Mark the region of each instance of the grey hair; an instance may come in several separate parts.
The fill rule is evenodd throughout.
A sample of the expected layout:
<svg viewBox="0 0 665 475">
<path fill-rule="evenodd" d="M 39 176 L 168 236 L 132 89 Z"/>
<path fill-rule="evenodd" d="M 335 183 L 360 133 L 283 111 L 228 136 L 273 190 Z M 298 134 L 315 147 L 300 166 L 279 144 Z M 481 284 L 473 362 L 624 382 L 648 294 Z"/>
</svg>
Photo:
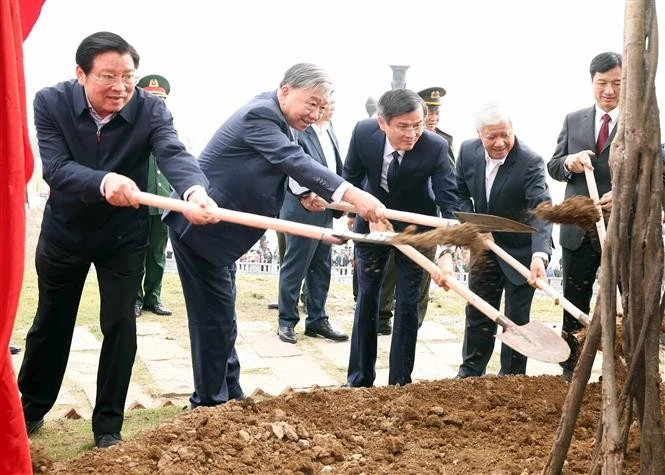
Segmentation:
<svg viewBox="0 0 665 475">
<path fill-rule="evenodd" d="M 495 125 L 501 123 L 506 122 L 512 125 L 512 121 L 505 107 L 499 101 L 495 101 L 482 105 L 474 114 L 474 118 L 476 130 L 480 131 L 482 129 L 490 125 Z"/>
<path fill-rule="evenodd" d="M 318 66 L 310 63 L 297 63 L 289 68 L 286 72 L 280 84 L 280 88 L 286 85 L 296 88 L 301 88 L 305 89 L 314 88 L 318 88 L 325 96 L 330 96 L 333 91 L 332 79 L 327 72 Z"/>
</svg>

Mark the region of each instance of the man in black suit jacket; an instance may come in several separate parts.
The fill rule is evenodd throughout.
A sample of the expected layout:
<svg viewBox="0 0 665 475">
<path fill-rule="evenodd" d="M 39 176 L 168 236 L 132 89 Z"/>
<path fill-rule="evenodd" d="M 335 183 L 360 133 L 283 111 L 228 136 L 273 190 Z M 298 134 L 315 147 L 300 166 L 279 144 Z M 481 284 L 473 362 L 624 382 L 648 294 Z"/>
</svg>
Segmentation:
<svg viewBox="0 0 665 475">
<path fill-rule="evenodd" d="M 327 200 L 343 200 L 354 204 L 361 214 L 372 221 L 382 220 L 384 206 L 374 197 L 345 181 L 333 171 L 308 156 L 296 142 L 295 131 L 301 131 L 320 118 L 330 98 L 332 83 L 328 74 L 316 65 L 301 62 L 289 68 L 277 90 L 258 95 L 231 115 L 216 132 L 199 157 L 199 165 L 210 182 L 209 194 L 220 207 L 271 217 L 277 216 L 284 200 L 287 178 L 292 177 L 313 192 L 300 197 L 301 204 L 312 211 L 324 211 L 317 203 L 316 194 Z M 164 218 L 169 230 L 186 303 L 194 371 L 194 391 L 190 398 L 190 406 L 213 406 L 244 397 L 239 381 L 240 365 L 235 349 L 236 329 L 234 263 L 260 239 L 265 230 L 224 222 L 208 226 L 192 226 L 178 213 L 167 213 Z"/>
<path fill-rule="evenodd" d="M 535 234 L 509 233 L 492 233 L 494 241 L 516 259 L 531 269 L 531 283 L 537 277 L 545 279 L 547 266 L 551 253 L 551 224 L 529 215 L 529 211 L 540 203 L 551 199 L 546 181 L 544 160 L 515 137 L 511 120 L 502 107 L 496 103 L 489 103 L 476 112 L 475 121 L 479 138 L 466 141 L 462 144 L 457 160 L 457 178 L 462 211 L 496 215 L 527 223 L 536 228 Z M 520 326 L 528 322 L 534 289 L 521 274 L 490 252 L 481 257 L 472 255 L 468 288 L 499 310 L 502 295 L 505 291 L 505 315 Z M 483 376 L 494 348 L 497 325 L 473 306 L 467 303 L 462 362 L 457 377 Z M 527 358 L 506 345 L 502 345 L 500 375 L 525 374 Z"/>
<path fill-rule="evenodd" d="M 97 395 L 92 417 L 92 426 L 97 447 L 104 448 L 119 442 L 124 416 L 124 407 L 137 345 L 134 306 L 141 277 L 149 230 L 148 209 L 140 206 L 133 193 L 146 188 L 148 177 L 148 158 L 152 152 L 179 197 L 204 205 L 213 206 L 205 191 L 208 181 L 201 172 L 195 159 L 178 139 L 171 115 L 162 100 L 136 87 L 135 69 L 139 67 L 139 56 L 134 48 L 118 35 L 99 31 L 83 39 L 76 53 L 76 78 L 39 91 L 34 100 L 35 122 L 44 176 L 51 190 L 45 209 L 35 257 L 39 284 L 39 299 L 36 316 L 27 336 L 25 354 L 18 380 L 28 432 L 34 432 L 44 424 L 43 418 L 55 402 L 64 376 L 81 295 L 89 268 L 94 264 L 100 291 L 100 325 L 103 336 L 97 380 Z M 184 220 L 198 225 L 214 221 L 214 216 L 200 216 L 187 212 Z"/>
<path fill-rule="evenodd" d="M 279 274 L 279 303 L 278 336 L 282 341 L 295 344 L 297 340 L 294 328 L 299 321 L 298 298 L 304 281 L 307 289 L 305 305 L 307 316 L 305 324 L 305 335 L 314 337 L 319 336 L 336 341 L 348 341 L 348 335 L 331 327 L 325 308 L 331 277 L 331 245 L 324 242 L 287 234 L 285 238 L 285 251 Z M 337 138 L 330 122 L 334 111 L 334 102 L 332 98 L 321 118 L 298 135 L 298 142 L 306 153 L 323 165 L 341 175 L 342 165 Z M 309 189 L 303 187 L 295 180 L 289 178 L 289 191 L 285 195 L 279 218 L 322 227 L 333 228 L 333 217 L 339 217 L 341 213 L 330 210 L 319 212 L 308 211 L 300 203 L 300 196 L 309 193 Z"/>
<path fill-rule="evenodd" d="M 358 123 L 353 132 L 343 172 L 344 178 L 380 199 L 388 208 L 436 216 L 438 205 L 444 217 L 451 218 L 458 205 L 454 173 L 447 156 L 448 143 L 436 134 L 424 130 L 424 119 L 428 107 L 415 92 L 403 88 L 386 92 L 379 100 L 376 119 L 367 119 Z M 348 386 L 372 386 L 375 379 L 379 298 L 390 246 L 356 243 L 356 254 L 359 289 L 354 319 L 347 382 Z M 396 289 L 396 304 L 390 354 L 389 384 L 406 384 L 411 382 L 418 328 L 418 312 L 419 290 L 423 270 L 401 253 L 396 253 L 397 282 Z M 356 232 L 367 233 L 370 225 L 358 216 L 354 228 Z M 408 223 L 392 222 L 396 231 L 404 230 Z M 445 258 L 452 270 L 452 257 L 447 254 Z"/>
<path fill-rule="evenodd" d="M 593 169 L 602 209 L 609 212 L 612 204 L 610 164 L 609 166 L 610 145 L 616 133 L 616 125 L 618 121 L 622 68 L 622 56 L 612 52 L 598 54 L 591 62 L 590 69 L 593 95 L 596 101 L 594 105 L 568 114 L 565 119 L 554 154 L 548 163 L 548 172 L 553 179 L 566 182 L 565 199 L 575 195 L 589 196 L 584 168 Z M 601 258 L 601 248 L 596 228 L 586 232 L 577 225 L 564 225 L 560 226 L 560 243 L 562 247 L 562 261 L 564 296 L 583 312 L 589 313 L 594 282 Z M 571 348 L 571 357 L 563 364 L 563 378 L 569 381 L 579 356 L 579 343 L 575 335 L 583 326 L 564 309 L 562 335 Z M 598 149 L 598 139 L 606 115 L 609 134 L 601 149 Z"/>
</svg>

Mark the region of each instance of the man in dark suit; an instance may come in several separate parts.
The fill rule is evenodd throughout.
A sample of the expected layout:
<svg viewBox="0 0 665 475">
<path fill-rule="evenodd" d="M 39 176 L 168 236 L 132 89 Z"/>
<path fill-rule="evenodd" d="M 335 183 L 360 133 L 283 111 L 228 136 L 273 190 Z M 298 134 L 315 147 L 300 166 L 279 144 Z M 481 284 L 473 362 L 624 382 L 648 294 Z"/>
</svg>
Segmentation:
<svg viewBox="0 0 665 475">
<path fill-rule="evenodd" d="M 548 172 L 553 179 L 566 182 L 565 199 L 574 195 L 589 196 L 584 168 L 593 169 L 602 209 L 609 213 L 612 203 L 610 167 L 609 163 L 610 145 L 616 133 L 616 125 L 618 121 L 622 68 L 622 58 L 618 53 L 606 52 L 594 57 L 590 65 L 592 89 L 595 101 L 594 105 L 568 114 L 565 119 L 554 154 L 548 163 Z M 601 249 L 596 227 L 586 232 L 578 226 L 562 224 L 560 228 L 560 243 L 562 247 L 563 295 L 583 312 L 589 313 L 594 282 L 601 258 Z M 562 336 L 569 344 L 571 351 L 570 358 L 563 363 L 563 378 L 569 382 L 579 355 L 580 346 L 575 334 L 583 327 L 577 320 L 564 310 L 563 317 Z"/>
<path fill-rule="evenodd" d="M 235 112 L 217 131 L 200 156 L 199 164 L 210 182 L 209 194 L 220 207 L 266 216 L 277 216 L 284 200 L 287 178 L 291 177 L 311 191 L 300 197 L 300 203 L 310 210 L 324 211 L 317 203 L 316 194 L 327 200 L 338 201 L 342 199 L 355 205 L 362 216 L 372 221 L 383 219 L 383 206 L 376 198 L 346 182 L 333 171 L 307 155 L 296 141 L 295 131 L 302 131 L 320 118 L 329 102 L 332 85 L 329 75 L 315 65 L 300 63 L 289 68 L 277 90 L 259 95 Z M 167 213 L 165 217 L 178 266 L 186 303 L 190 335 L 195 388 L 190 400 L 192 406 L 215 406 L 243 395 L 239 380 L 240 367 L 234 345 L 237 331 L 235 308 L 235 284 L 230 267 L 259 240 L 264 230 L 223 222 L 207 227 L 192 226 L 177 213 Z"/>
<path fill-rule="evenodd" d="M 297 339 L 294 328 L 299 321 L 298 300 L 303 281 L 307 287 L 305 335 L 314 337 L 319 336 L 336 341 L 348 341 L 348 335 L 332 327 L 325 309 L 331 276 L 331 245 L 324 242 L 287 234 L 285 238 L 285 252 L 279 275 L 279 304 L 278 335 L 281 340 L 288 343 L 296 343 Z M 298 142 L 307 154 L 339 175 L 343 172 L 337 139 L 330 121 L 334 112 L 334 102 L 332 98 L 321 118 L 298 135 Z M 289 179 L 288 188 L 280 213 L 280 218 L 306 224 L 329 228 L 333 227 L 333 217 L 340 217 L 341 213 L 328 210 L 321 212 L 308 211 L 301 206 L 299 196 L 310 191 L 292 179 Z"/>
<path fill-rule="evenodd" d="M 531 216 L 528 211 L 544 201 L 551 200 L 546 180 L 545 166 L 542 158 L 517 139 L 514 134 L 511 119 L 503 108 L 496 103 L 488 103 L 475 114 L 475 123 L 479 138 L 466 141 L 462 144 L 457 160 L 457 180 L 462 211 L 496 215 L 526 223 L 536 228 L 536 233 L 493 233 L 491 238 L 512 256 L 531 270 L 531 283 L 537 277 L 546 279 L 546 269 L 551 253 L 551 224 Z M 468 288 L 499 310 L 502 295 L 505 291 L 505 315 L 520 326 L 528 322 L 534 289 L 521 274 L 489 251 L 481 257 L 472 255 Z M 457 377 L 483 376 L 494 349 L 497 325 L 472 305 L 467 303 L 464 341 L 462 353 L 463 361 L 459 368 Z M 498 375 L 525 374 L 527 358 L 504 344 L 501 350 L 501 368 Z"/>
<path fill-rule="evenodd" d="M 403 88 L 384 93 L 378 101 L 377 118 L 364 120 L 358 123 L 353 132 L 343 172 L 343 177 L 380 199 L 388 208 L 436 216 L 438 205 L 444 217 L 451 218 L 458 205 L 454 173 L 447 158 L 447 142 L 435 134 L 424 130 L 424 119 L 428 108 L 415 92 Z M 375 379 L 379 297 L 390 246 L 357 243 L 355 248 L 359 289 L 355 312 L 347 381 L 348 386 L 372 386 Z M 389 384 L 406 384 L 411 382 L 418 328 L 418 311 L 419 291 L 423 270 L 400 252 L 395 254 L 397 275 L 395 316 L 391 343 Z M 354 230 L 366 234 L 369 230 L 369 223 L 357 216 Z M 394 229 L 401 232 L 408 223 L 393 222 Z M 446 256 L 452 266 L 451 256 Z"/>
<path fill-rule="evenodd" d="M 417 92 L 427 106 L 427 114 L 425 118 L 425 128 L 445 139 L 448 144 L 448 156 L 452 168 L 456 167 L 451 135 L 438 128 L 441 99 L 447 93 L 443 87 L 431 87 Z M 384 282 L 382 288 L 380 300 L 378 334 L 388 335 L 392 332 L 391 321 L 394 308 L 395 290 L 395 274 L 394 253 L 398 251 L 393 250 L 387 262 Z M 419 328 L 422 324 L 427 311 L 430 293 L 429 291 L 431 279 L 429 273 L 424 272 L 420 290 L 419 313 Z M 436 246 L 420 251 L 433 261 L 436 251 Z"/>
<path fill-rule="evenodd" d="M 166 261 L 165 251 L 168 239 L 168 227 L 160 220 L 163 210 L 159 208 L 149 207 L 150 222 L 149 246 L 146 251 L 145 264 L 145 273 L 139 288 L 135 308 L 135 316 L 140 317 L 142 309 L 144 309 L 161 316 L 168 316 L 173 313 L 161 303 L 161 290 Z M 172 188 L 157 166 L 155 158 L 152 154 L 149 159 L 149 166 L 147 192 L 161 196 L 170 196 Z M 145 75 L 138 81 L 137 86 L 152 94 L 165 100 L 170 92 L 170 83 L 161 75 Z"/>
<path fill-rule="evenodd" d="M 39 299 L 35 318 L 26 338 L 25 355 L 18 378 L 28 434 L 42 427 L 45 415 L 55 403 L 64 376 L 83 287 L 90 268 L 94 263 L 100 294 L 100 324 L 103 338 L 98 371 L 96 401 L 91 418 L 96 447 L 105 448 L 120 442 L 125 402 L 137 345 L 134 309 L 148 237 L 148 209 L 140 207 L 133 193 L 147 187 L 148 157 L 152 152 L 179 196 L 199 205 L 195 211 L 187 211 L 186 218 L 196 225 L 214 221 L 214 216 L 206 212 L 206 206 L 215 206 L 204 191 L 208 181 L 176 135 L 171 115 L 162 100 L 136 87 L 135 71 L 139 64 L 139 54 L 119 35 L 100 31 L 83 39 L 76 53 L 76 78 L 39 91 L 34 99 L 35 122 L 44 178 L 52 190 L 46 204 L 35 258 L 38 277 Z"/>
</svg>

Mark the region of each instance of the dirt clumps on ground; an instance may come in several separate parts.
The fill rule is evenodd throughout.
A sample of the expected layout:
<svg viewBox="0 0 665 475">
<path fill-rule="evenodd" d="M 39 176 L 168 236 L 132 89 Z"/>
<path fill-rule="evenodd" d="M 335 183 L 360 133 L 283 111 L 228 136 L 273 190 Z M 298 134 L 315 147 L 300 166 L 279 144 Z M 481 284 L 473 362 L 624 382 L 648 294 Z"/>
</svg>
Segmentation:
<svg viewBox="0 0 665 475">
<path fill-rule="evenodd" d="M 421 382 L 401 387 L 313 389 L 303 392 L 288 391 L 276 397 L 257 396 L 214 408 L 201 408 L 186 412 L 154 429 L 107 450 L 94 449 L 74 459 L 56 463 L 44 473 L 63 474 L 252 474 L 303 474 L 328 473 L 351 474 L 539 474 L 546 462 L 560 418 L 567 386 L 560 378 L 553 376 L 529 376 L 489 377 Z M 600 406 L 600 384 L 588 384 L 564 473 L 589 473 Z M 639 473 L 639 445 L 632 435 L 624 473 Z"/>
</svg>

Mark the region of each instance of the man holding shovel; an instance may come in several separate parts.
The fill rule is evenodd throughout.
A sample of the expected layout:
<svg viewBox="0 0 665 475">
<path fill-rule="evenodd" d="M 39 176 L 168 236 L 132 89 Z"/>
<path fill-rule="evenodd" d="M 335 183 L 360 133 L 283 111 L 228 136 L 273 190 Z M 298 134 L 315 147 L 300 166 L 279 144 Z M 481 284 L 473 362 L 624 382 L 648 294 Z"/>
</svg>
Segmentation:
<svg viewBox="0 0 665 475">
<path fill-rule="evenodd" d="M 433 216 L 437 215 L 437 205 L 444 217 L 451 218 L 458 207 L 454 173 L 448 158 L 448 144 L 444 139 L 433 133 L 424 130 L 424 119 L 427 112 L 427 105 L 415 92 L 405 89 L 387 91 L 378 101 L 377 118 L 365 119 L 357 124 L 353 132 L 342 176 L 351 183 L 364 189 L 381 200 L 389 208 Z M 379 297 L 390 247 L 378 244 L 356 243 L 356 261 L 359 289 L 355 312 L 347 379 L 347 385 L 355 387 L 369 387 L 374 384 L 378 325 Z M 423 269 L 401 253 L 396 253 L 396 302 L 390 356 L 389 384 L 406 384 L 411 382 L 418 328 L 418 306 Z M 367 221 L 357 216 L 354 231 L 366 234 L 370 230 Z M 394 221 L 395 231 L 402 231 L 408 223 Z M 445 259 L 452 270 L 452 255 L 446 255 Z M 434 196 L 430 193 L 430 181 Z"/>
<path fill-rule="evenodd" d="M 329 201 L 346 201 L 355 205 L 360 215 L 372 222 L 382 220 L 384 206 L 376 198 L 345 181 L 330 169 L 307 155 L 296 141 L 295 131 L 302 131 L 321 117 L 330 99 L 333 85 L 328 74 L 316 65 L 300 63 L 289 68 L 277 90 L 258 95 L 239 109 L 219 128 L 200 156 L 199 165 L 210 182 L 209 195 L 221 208 L 266 217 L 277 217 L 283 202 L 287 178 L 291 177 L 312 192 L 300 198 L 300 204 L 312 211 L 321 211 L 325 208 L 315 203 L 318 195 Z M 194 391 L 190 398 L 190 406 L 213 406 L 244 397 L 239 381 L 240 366 L 235 349 L 237 330 L 235 308 L 235 281 L 231 266 L 258 241 L 265 231 L 244 225 L 222 222 L 206 227 L 192 226 L 178 213 L 169 213 L 163 219 L 170 228 L 170 236 L 185 297 L 188 319 L 194 376 Z"/>
<path fill-rule="evenodd" d="M 551 224 L 530 216 L 528 211 L 544 201 L 551 200 L 545 176 L 544 160 L 515 137 L 510 117 L 498 103 L 488 103 L 474 115 L 479 138 L 466 141 L 461 146 L 456 165 L 458 187 L 462 211 L 496 215 L 529 224 L 537 230 L 532 234 L 508 233 L 495 233 L 486 237 L 492 239 L 513 257 L 531 270 L 530 282 L 510 265 L 489 252 L 480 256 L 472 254 L 469 276 L 469 289 L 498 310 L 505 291 L 505 315 L 519 326 L 529 322 L 530 309 L 535 289 L 529 284 L 539 278 L 546 279 L 545 271 L 551 252 Z M 484 375 L 494 348 L 497 324 L 489 319 L 474 306 L 467 304 L 462 363 L 458 371 L 458 379 Z M 503 343 L 501 351 L 501 368 L 498 375 L 525 374 L 527 357 Z"/>
<path fill-rule="evenodd" d="M 550 176 L 556 180 L 566 182 L 565 199 L 575 195 L 590 196 L 584 168 L 592 170 L 600 199 L 599 203 L 603 210 L 609 212 L 612 205 L 610 165 L 609 167 L 610 145 L 616 133 L 616 125 L 618 121 L 622 70 L 622 56 L 611 51 L 595 56 L 589 65 L 595 105 L 567 114 L 558 139 L 554 154 L 547 166 Z M 581 310 L 588 314 L 596 275 L 601 259 L 601 245 L 596 227 L 586 232 L 577 225 L 562 224 L 560 228 L 560 243 L 562 247 L 563 295 Z M 571 349 L 571 357 L 563 364 L 563 379 L 570 382 L 579 354 L 580 345 L 575 335 L 582 327 L 581 323 L 564 310 L 562 332 Z"/>
</svg>

